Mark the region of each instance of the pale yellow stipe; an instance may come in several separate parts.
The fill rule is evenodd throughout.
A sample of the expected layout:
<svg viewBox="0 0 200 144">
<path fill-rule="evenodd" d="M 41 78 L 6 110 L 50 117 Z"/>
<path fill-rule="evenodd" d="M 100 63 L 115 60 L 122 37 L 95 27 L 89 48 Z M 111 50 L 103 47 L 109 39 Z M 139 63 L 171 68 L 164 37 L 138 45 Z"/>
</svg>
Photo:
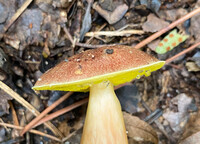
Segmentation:
<svg viewBox="0 0 200 144">
<path fill-rule="evenodd" d="M 113 85 L 107 81 L 106 83 L 105 81 L 98 84 L 91 86 L 88 107 L 85 122 L 82 136 L 81 140 L 81 144 L 128 144 L 125 126 L 122 113 L 120 104 L 114 92 Z"/>
<path fill-rule="evenodd" d="M 161 68 L 165 63 L 165 61 L 158 61 L 147 65 L 129 69 L 124 70 L 106 74 L 102 75 L 95 76 L 90 78 L 73 81 L 62 83 L 58 83 L 46 85 L 38 86 L 34 86 L 33 89 L 38 90 L 53 90 L 72 91 L 88 91 L 90 86 L 91 86 L 94 84 L 100 83 L 100 82 L 108 80 L 109 81 L 114 85 L 117 85 L 122 84 L 126 82 L 128 82 L 135 78 L 139 78 L 143 75 L 148 76 L 154 71 Z"/>
</svg>

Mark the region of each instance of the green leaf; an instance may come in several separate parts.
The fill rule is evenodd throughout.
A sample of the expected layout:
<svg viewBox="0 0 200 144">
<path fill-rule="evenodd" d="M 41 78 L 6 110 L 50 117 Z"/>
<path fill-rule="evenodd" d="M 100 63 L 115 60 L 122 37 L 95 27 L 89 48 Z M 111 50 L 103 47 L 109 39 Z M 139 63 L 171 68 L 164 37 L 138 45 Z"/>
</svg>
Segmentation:
<svg viewBox="0 0 200 144">
<path fill-rule="evenodd" d="M 158 45 L 156 48 L 156 53 L 161 54 L 163 54 L 169 51 L 170 51 L 181 43 L 185 41 L 189 36 L 187 35 L 185 35 L 177 33 L 177 30 L 175 29 L 172 31 L 165 37 L 164 38 Z"/>
</svg>

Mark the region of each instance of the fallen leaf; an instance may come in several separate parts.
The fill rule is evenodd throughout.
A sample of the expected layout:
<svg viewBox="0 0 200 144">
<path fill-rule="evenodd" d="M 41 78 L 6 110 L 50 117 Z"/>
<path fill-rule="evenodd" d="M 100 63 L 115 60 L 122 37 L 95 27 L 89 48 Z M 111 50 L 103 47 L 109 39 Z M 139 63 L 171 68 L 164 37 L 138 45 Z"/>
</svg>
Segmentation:
<svg viewBox="0 0 200 144">
<path fill-rule="evenodd" d="M 200 67 L 198 67 L 198 65 L 194 62 L 188 62 L 187 61 L 186 66 L 188 70 L 189 71 L 196 72 L 200 71 Z"/>
<path fill-rule="evenodd" d="M 142 27 L 145 32 L 156 32 L 168 26 L 169 24 L 169 23 L 157 17 L 153 14 L 149 14 L 147 18 L 147 20 L 143 25 Z"/>
<path fill-rule="evenodd" d="M 162 19 L 169 21 L 174 21 L 183 16 L 187 14 L 187 10 L 182 8 L 178 8 L 180 9 L 175 9 L 165 10 L 167 9 L 159 11 L 158 16 Z"/>
<path fill-rule="evenodd" d="M 9 110 L 9 107 L 8 100 L 12 100 L 12 97 L 11 97 L 1 89 L 0 90 L 0 100 L 1 98 L 0 103 L 0 116 L 4 115 L 6 112 L 8 115 L 9 111 L 8 108 Z"/>
<path fill-rule="evenodd" d="M 170 51 L 181 43 L 185 41 L 189 36 L 187 35 L 178 33 L 176 29 L 175 29 L 171 31 L 168 35 L 164 37 L 162 41 L 160 42 L 156 48 L 156 52 L 159 54 L 164 54 L 169 51 Z"/>
<path fill-rule="evenodd" d="M 200 68 L 200 51 L 197 51 L 193 56 L 191 59 L 196 63 L 199 68 Z"/>
<path fill-rule="evenodd" d="M 86 10 L 85 15 L 83 19 L 82 26 L 80 33 L 80 41 L 82 41 L 84 37 L 85 33 L 86 33 L 90 30 L 92 21 L 90 10 L 91 12 L 91 9 L 92 3 L 88 3 Z"/>
<path fill-rule="evenodd" d="M 187 122 L 189 115 L 187 111 L 187 110 L 189 106 L 192 102 L 192 98 L 183 93 L 176 96 L 176 97 L 171 100 L 172 104 L 177 105 L 178 109 L 178 112 L 168 111 L 163 114 L 163 117 L 169 122 L 170 126 L 173 130 L 175 132 L 180 132 L 182 131 L 184 127 Z"/>
<path fill-rule="evenodd" d="M 141 4 L 146 6 L 148 8 L 157 13 L 159 10 L 161 5 L 161 1 L 159 0 L 140 0 L 140 2 Z"/>
<path fill-rule="evenodd" d="M 116 7 L 113 11 L 109 11 L 102 8 L 99 4 L 95 3 L 93 5 L 93 9 L 95 9 L 101 16 L 107 20 L 109 24 L 113 24 L 117 22 L 121 19 L 123 18 L 123 17 L 126 13 L 128 9 L 128 6 L 125 4 L 121 4 Z"/>
<path fill-rule="evenodd" d="M 192 115 L 192 116 L 186 126 L 186 128 L 183 134 L 179 144 L 198 144 L 200 141 L 200 114 L 195 114 L 197 115 Z"/>
<path fill-rule="evenodd" d="M 189 30 L 192 36 L 193 34 L 194 38 L 195 36 L 196 42 L 199 42 L 200 38 L 200 30 L 199 32 L 200 27 L 199 22 L 200 24 L 200 14 L 198 14 L 196 15 L 191 18 L 190 25 L 190 29 Z M 200 5 L 200 1 L 198 1 L 195 7 L 196 8 L 198 8 Z"/>
<path fill-rule="evenodd" d="M 145 142 L 157 144 L 158 142 L 157 134 L 156 133 L 152 127 L 150 125 L 143 121 L 138 118 L 138 117 L 130 115 L 130 114 L 124 112 L 124 114 L 123 112 L 125 123 L 126 129 L 128 132 L 129 142 L 129 144 L 131 140 L 132 141 L 131 144 L 133 141 L 138 142 L 147 143 Z"/>
<path fill-rule="evenodd" d="M 157 39 L 153 41 L 148 44 L 148 46 L 151 50 L 155 51 L 156 49 L 156 48 L 160 42 L 162 40 L 159 39 Z"/>
</svg>

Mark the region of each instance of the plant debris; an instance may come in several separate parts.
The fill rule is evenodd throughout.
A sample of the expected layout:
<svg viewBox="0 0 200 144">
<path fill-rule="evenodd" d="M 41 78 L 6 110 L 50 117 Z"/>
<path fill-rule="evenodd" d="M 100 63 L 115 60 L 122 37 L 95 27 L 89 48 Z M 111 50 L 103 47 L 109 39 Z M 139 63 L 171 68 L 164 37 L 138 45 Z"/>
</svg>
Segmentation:
<svg viewBox="0 0 200 144">
<path fill-rule="evenodd" d="M 60 104 L 47 115 L 51 115 L 55 116 L 56 112 L 66 107 L 70 107 L 89 96 L 88 93 L 73 93 L 73 95 L 66 99 L 66 93 L 55 91 L 33 91 L 32 87 L 43 73 L 62 61 L 68 61 L 71 56 L 93 48 L 98 48 L 104 45 L 128 45 L 134 47 L 154 56 L 161 60 L 166 60 L 166 65 L 158 71 L 153 73 L 148 77 L 143 77 L 134 80 L 124 85 L 116 86 L 116 91 L 124 112 L 125 121 L 127 128 L 130 144 L 143 142 L 160 143 L 166 144 L 169 143 L 198 143 L 200 135 L 199 131 L 200 87 L 200 56 L 199 52 L 200 38 L 200 0 L 179 1 L 169 0 L 135 0 L 131 1 L 115 0 L 50 0 L 46 1 L 42 0 L 0 0 L 0 99 L 0 143 L 59 143 L 63 142 L 73 144 L 80 143 L 82 128 L 84 123 L 87 105 L 82 105 L 69 111 L 61 116 L 58 115 L 49 121 L 34 127 L 30 132 L 35 134 L 28 134 L 19 138 L 19 131 L 28 124 L 41 113 L 50 107 L 54 106 L 55 102 L 64 96 L 65 101 Z M 174 28 L 181 33 L 190 36 L 185 41 L 166 53 L 160 54 L 156 53 L 156 47 Z M 108 49 L 107 54 L 111 54 L 114 52 Z M 146 120 L 148 124 L 143 121 Z"/>
<path fill-rule="evenodd" d="M 151 15 L 148 15 L 147 20 L 143 25 L 142 27 L 145 32 L 156 32 L 162 29 L 163 28 L 168 26 L 169 24 L 169 23 L 161 19 L 160 19 L 153 14 L 149 14 Z"/>
</svg>

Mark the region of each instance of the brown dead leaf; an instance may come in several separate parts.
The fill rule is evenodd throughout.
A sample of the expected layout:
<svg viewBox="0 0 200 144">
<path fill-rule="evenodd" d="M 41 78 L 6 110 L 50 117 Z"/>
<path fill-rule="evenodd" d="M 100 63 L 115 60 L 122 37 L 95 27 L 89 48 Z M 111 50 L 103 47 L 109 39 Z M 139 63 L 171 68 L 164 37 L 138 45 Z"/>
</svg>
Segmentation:
<svg viewBox="0 0 200 144">
<path fill-rule="evenodd" d="M 194 71 L 195 72 L 200 71 L 200 67 L 198 67 L 198 65 L 194 62 L 188 62 L 187 61 L 186 66 L 189 72 L 190 71 Z"/>
<path fill-rule="evenodd" d="M 170 126 L 174 132 L 178 133 L 182 131 L 186 124 L 188 120 L 189 114 L 187 110 L 189 106 L 192 102 L 193 99 L 184 93 L 182 93 L 178 95 L 171 100 L 171 103 L 175 106 L 177 106 L 178 110 L 179 111 L 175 112 L 170 110 L 165 110 L 167 111 L 163 113 L 164 120 L 165 119 L 169 122 Z"/>
<path fill-rule="evenodd" d="M 148 46 L 151 50 L 155 51 L 156 47 L 157 47 L 161 40 L 159 39 L 157 39 L 153 41 L 148 44 Z"/>
<path fill-rule="evenodd" d="M 187 123 L 185 131 L 182 136 L 181 141 L 180 139 L 180 144 L 196 144 L 200 142 L 200 114 L 196 114 L 198 115 L 193 115 L 188 123 Z"/>
<path fill-rule="evenodd" d="M 129 142 L 133 143 L 134 140 L 134 143 L 139 142 L 145 143 L 146 142 L 157 144 L 158 142 L 157 134 L 156 133 L 152 127 L 150 125 L 136 117 L 124 112 L 124 114 L 123 112 L 126 128 L 128 132 Z"/>
<path fill-rule="evenodd" d="M 158 16 L 162 19 L 169 21 L 174 21 L 183 16 L 187 14 L 187 10 L 182 8 L 178 8 L 180 9 L 175 9 L 165 10 L 167 9 L 159 11 Z"/>
<path fill-rule="evenodd" d="M 1 89 L 0 90 L 0 116 L 1 116 L 6 113 L 9 113 L 8 109 L 9 109 L 8 99 L 9 100 L 11 100 L 13 98 L 11 97 Z"/>
<path fill-rule="evenodd" d="M 198 14 L 192 17 L 190 23 L 191 23 L 190 26 L 190 30 L 189 28 L 191 35 L 193 35 L 195 37 L 195 41 L 198 42 L 200 39 L 200 30 L 199 32 L 200 27 L 199 22 L 200 24 L 200 14 Z M 198 8 L 200 5 L 200 1 L 198 1 L 195 6 L 195 8 Z"/>
<path fill-rule="evenodd" d="M 169 24 L 169 23 L 157 17 L 153 14 L 149 14 L 147 18 L 147 20 L 143 25 L 142 27 L 145 32 L 156 32 L 162 29 L 163 28 L 167 27 Z"/>
<path fill-rule="evenodd" d="M 113 24 L 119 21 L 126 13 L 128 9 L 128 6 L 125 4 L 121 4 L 115 7 L 117 8 L 113 9 L 113 11 L 109 11 L 105 9 L 102 8 L 98 3 L 94 3 L 93 5 L 93 9 L 94 9 L 103 17 L 107 20 L 109 24 Z M 106 7 L 108 7 L 107 5 Z"/>
</svg>

